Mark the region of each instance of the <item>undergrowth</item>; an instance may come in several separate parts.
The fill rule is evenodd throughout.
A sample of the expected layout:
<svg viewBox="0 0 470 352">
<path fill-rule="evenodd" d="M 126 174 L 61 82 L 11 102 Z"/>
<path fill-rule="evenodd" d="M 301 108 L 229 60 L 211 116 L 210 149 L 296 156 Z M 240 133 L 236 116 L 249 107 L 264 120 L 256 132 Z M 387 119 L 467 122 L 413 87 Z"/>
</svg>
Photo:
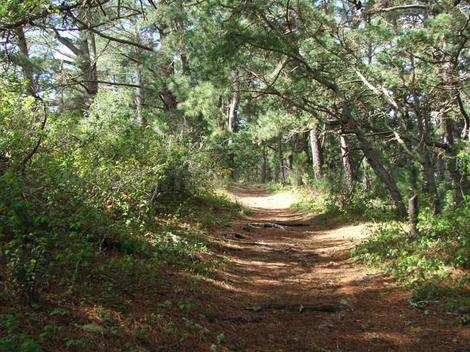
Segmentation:
<svg viewBox="0 0 470 352">
<path fill-rule="evenodd" d="M 309 186 L 297 187 L 289 187 L 288 189 L 297 195 L 298 201 L 291 207 L 305 212 L 312 213 L 325 218 L 334 218 L 340 221 L 348 222 L 378 220 L 391 220 L 396 218 L 392 204 L 379 197 L 371 191 L 358 186 L 352 191 L 347 190 L 342 184 L 336 184 L 326 179 L 319 181 L 313 181 Z"/>
<path fill-rule="evenodd" d="M 466 201 L 460 208 L 446 210 L 438 217 L 432 217 L 430 209 L 425 209 L 421 212 L 419 220 L 419 237 L 415 238 L 410 237 L 406 224 L 396 221 L 377 224 L 370 228 L 371 234 L 369 239 L 354 249 L 353 254 L 371 265 L 378 267 L 392 275 L 398 280 L 411 288 L 413 293 L 412 304 L 421 307 L 434 302 L 441 302 L 449 311 L 464 312 L 470 307 L 470 299 L 468 295 L 470 287 L 470 276 L 468 270 L 470 266 L 470 197 Z"/>
<path fill-rule="evenodd" d="M 124 198 L 115 209 L 104 209 L 88 202 L 85 197 L 80 198 L 70 187 L 68 193 L 71 200 L 66 205 L 55 199 L 56 194 L 49 194 L 52 200 L 49 204 L 45 195 L 6 172 L 0 180 L 10 186 L 0 196 L 1 217 L 0 234 L 0 352 L 32 352 L 48 350 L 85 350 L 101 344 L 96 339 L 103 335 L 122 342 L 122 351 L 136 351 L 150 343 L 161 340 L 170 346 L 178 346 L 198 335 L 197 340 L 211 339 L 210 334 L 203 329 L 196 329 L 197 323 L 185 325 L 184 321 L 192 321 L 200 309 L 194 306 L 188 293 L 198 281 L 198 277 L 210 276 L 222 263 L 208 255 L 210 251 L 205 233 L 212 226 L 225 224 L 238 209 L 220 194 L 203 191 L 166 199 L 162 197 L 150 207 L 134 211 L 127 206 L 128 198 Z M 129 312 L 137 310 L 146 304 L 142 317 L 155 321 L 129 324 L 121 319 Z M 99 314 L 88 312 L 96 308 L 110 315 L 109 319 L 100 318 Z M 184 284 L 174 286 L 179 280 L 190 280 Z M 66 196 L 61 189 L 57 196 Z"/>
</svg>

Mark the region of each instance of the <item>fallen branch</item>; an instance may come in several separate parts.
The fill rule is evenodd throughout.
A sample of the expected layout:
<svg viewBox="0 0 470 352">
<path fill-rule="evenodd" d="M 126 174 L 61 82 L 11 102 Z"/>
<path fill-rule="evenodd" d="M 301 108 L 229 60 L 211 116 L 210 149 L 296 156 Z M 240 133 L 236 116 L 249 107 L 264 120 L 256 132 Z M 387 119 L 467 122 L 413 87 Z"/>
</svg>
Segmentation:
<svg viewBox="0 0 470 352">
<path fill-rule="evenodd" d="M 285 310 L 293 312 L 297 312 L 301 313 L 307 311 L 315 311 L 333 313 L 338 311 L 344 308 L 340 305 L 324 304 L 265 304 L 263 305 L 255 306 L 245 309 L 255 312 L 260 312 L 266 310 Z"/>
</svg>

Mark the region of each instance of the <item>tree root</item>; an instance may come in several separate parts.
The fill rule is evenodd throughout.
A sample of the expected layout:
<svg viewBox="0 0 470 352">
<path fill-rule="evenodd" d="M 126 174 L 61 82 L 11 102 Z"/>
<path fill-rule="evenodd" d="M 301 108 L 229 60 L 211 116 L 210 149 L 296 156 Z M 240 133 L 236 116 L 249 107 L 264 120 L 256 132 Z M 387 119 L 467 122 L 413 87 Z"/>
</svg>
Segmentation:
<svg viewBox="0 0 470 352">
<path fill-rule="evenodd" d="M 253 223 L 248 223 L 247 226 L 249 228 L 278 228 L 284 230 L 285 230 L 285 227 L 306 227 L 311 225 L 304 223 L 282 223 L 262 222 L 251 222 Z"/>
<path fill-rule="evenodd" d="M 284 230 L 285 230 L 284 226 L 280 225 L 276 223 L 262 223 L 255 222 L 251 223 L 248 223 L 248 227 L 249 226 L 253 228 L 278 228 Z"/>
<path fill-rule="evenodd" d="M 312 225 L 307 223 L 287 222 L 279 222 L 276 224 L 282 225 L 280 226 L 291 227 L 307 227 Z"/>
</svg>

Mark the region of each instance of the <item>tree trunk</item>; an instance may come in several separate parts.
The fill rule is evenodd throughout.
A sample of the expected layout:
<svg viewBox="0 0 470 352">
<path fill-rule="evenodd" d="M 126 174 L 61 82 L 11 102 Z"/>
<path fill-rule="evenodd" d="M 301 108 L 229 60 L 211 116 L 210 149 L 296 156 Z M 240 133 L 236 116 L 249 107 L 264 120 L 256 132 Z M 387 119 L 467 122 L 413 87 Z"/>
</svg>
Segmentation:
<svg viewBox="0 0 470 352">
<path fill-rule="evenodd" d="M 349 191 L 353 190 L 354 176 L 354 172 L 352 162 L 352 154 L 350 144 L 347 136 L 343 134 L 340 137 L 341 155 L 343 166 L 345 182 Z"/>
<path fill-rule="evenodd" d="M 96 56 L 96 49 L 94 33 L 85 29 L 83 26 L 79 28 L 79 38 L 75 40 L 69 39 L 71 38 L 61 36 L 59 32 L 55 29 L 55 35 L 58 41 L 69 49 L 75 56 L 75 64 L 80 72 L 80 78 L 79 83 L 85 90 L 85 97 L 80 103 L 80 108 L 88 108 L 91 99 L 97 94 L 98 90 Z M 93 55 L 92 57 L 90 53 L 90 45 Z"/>
<path fill-rule="evenodd" d="M 319 138 L 317 129 L 315 127 L 309 131 L 309 139 L 312 157 L 312 162 L 315 180 L 316 179 L 318 180 L 322 178 L 323 158 L 321 146 Z"/>
<path fill-rule="evenodd" d="M 233 133 L 238 132 L 238 112 L 240 100 L 240 93 L 238 87 L 238 82 L 234 82 L 233 87 L 234 87 L 232 95 L 230 101 L 229 108 L 227 114 L 227 130 L 229 133 L 228 145 L 230 146 L 233 142 Z M 231 166 L 232 171 L 231 172 L 231 176 L 234 180 L 237 178 L 236 165 L 235 166 L 234 154 L 231 149 L 229 152 L 229 159 Z"/>
<path fill-rule="evenodd" d="M 369 164 L 372 168 L 377 177 L 379 178 L 386 187 L 389 193 L 400 216 L 405 216 L 406 212 L 406 209 L 403 202 L 401 194 L 395 181 L 392 175 L 386 170 L 381 161 L 378 153 L 373 147 L 370 141 L 366 137 L 363 131 L 359 128 L 355 126 L 355 133 L 358 139 L 360 147 L 364 154 Z"/>
<path fill-rule="evenodd" d="M 287 157 L 283 160 L 285 160 L 284 166 L 285 164 L 285 168 L 286 180 L 289 184 L 292 178 L 293 168 L 293 151 L 291 150 Z"/>
<path fill-rule="evenodd" d="M 144 113 L 145 94 L 144 92 L 143 67 L 143 63 L 137 60 L 136 59 L 135 74 L 136 82 L 137 86 L 135 91 L 135 95 L 134 99 L 136 107 L 136 119 L 139 124 L 144 127 L 148 126 L 148 121 Z M 142 40 L 137 22 L 133 21 L 134 33 L 135 39 L 138 44 L 142 43 Z M 142 51 L 140 48 L 136 50 L 137 57 L 142 57 Z"/>
<path fill-rule="evenodd" d="M 418 235 L 418 231 L 417 227 L 418 221 L 418 211 L 419 213 L 418 204 L 418 197 L 415 193 L 409 200 L 408 207 L 408 219 L 410 228 L 410 232 L 409 233 L 411 237 L 416 238 Z"/>
<path fill-rule="evenodd" d="M 362 180 L 363 186 L 366 190 L 370 190 L 372 185 L 372 181 L 370 176 L 368 164 L 366 159 L 362 158 L 361 167 L 362 165 L 363 174 L 363 178 Z"/>
<path fill-rule="evenodd" d="M 82 74 L 83 86 L 85 89 L 88 96 L 87 99 L 87 104 L 89 99 L 95 97 L 98 91 L 98 88 L 96 66 L 96 49 L 94 33 L 86 29 L 81 28 L 79 34 L 79 42 L 78 44 L 79 56 L 77 59 L 79 68 Z"/>
<path fill-rule="evenodd" d="M 423 168 L 423 172 L 425 180 L 425 183 L 423 191 L 428 194 L 432 196 L 432 204 L 434 215 L 438 215 L 441 211 L 440 200 L 439 196 L 435 177 L 435 173 L 430 154 L 423 142 L 421 154 L 421 163 Z"/>
<path fill-rule="evenodd" d="M 172 112 L 177 109 L 178 102 L 176 97 L 173 93 L 168 86 L 168 81 L 175 72 L 175 67 L 173 58 L 166 58 L 162 72 L 163 87 L 160 94 L 160 98 L 164 104 L 163 108 L 165 112 Z M 168 32 L 166 32 L 167 28 L 164 26 L 158 28 L 159 37 L 160 41 L 160 47 L 164 49 L 167 45 Z"/>
<path fill-rule="evenodd" d="M 89 74 L 90 80 L 88 88 L 91 96 L 94 97 L 98 93 L 98 89 L 97 60 L 97 53 L 95 35 L 92 31 L 87 31 L 87 37 L 89 45 L 89 63 L 90 61 L 89 68 L 90 72 Z"/>
<path fill-rule="evenodd" d="M 173 93 L 169 88 L 167 82 L 174 73 L 174 62 L 168 62 L 164 71 L 164 85 L 161 94 L 161 98 L 164 104 L 164 112 L 174 112 L 177 108 L 178 102 L 176 97 Z"/>
<path fill-rule="evenodd" d="M 280 134 L 278 137 L 278 153 L 280 172 L 280 179 L 283 185 L 286 185 L 287 183 L 286 172 L 284 162 L 282 146 L 282 137 Z"/>
<path fill-rule="evenodd" d="M 416 115 L 418 134 L 418 138 L 420 141 L 418 148 L 419 155 L 417 161 L 422 165 L 423 178 L 425 182 L 423 189 L 423 191 L 432 197 L 432 204 L 434 215 L 440 214 L 440 201 L 435 178 L 435 169 L 432 160 L 432 151 L 427 147 L 426 142 L 429 138 L 430 132 L 428 112 L 422 108 L 414 83 L 412 87 L 413 103 L 413 107 Z"/>
<path fill-rule="evenodd" d="M 355 134 L 358 140 L 360 148 L 363 152 L 365 157 L 379 179 L 380 179 L 387 189 L 394 203 L 396 209 L 400 217 L 404 217 L 406 214 L 406 208 L 403 202 L 401 194 L 393 177 L 386 169 L 383 164 L 378 153 L 359 126 L 357 126 L 353 120 L 351 109 L 348 102 L 343 101 L 342 118 L 343 127 L 347 130 L 352 130 Z"/>
<path fill-rule="evenodd" d="M 227 123 L 227 127 L 229 132 L 233 133 L 237 132 L 238 128 L 238 111 L 240 100 L 240 94 L 237 87 L 235 87 L 235 90 L 232 95 L 229 107 Z"/>
<path fill-rule="evenodd" d="M 23 27 L 22 26 L 15 28 L 15 32 L 18 38 L 18 46 L 22 55 L 22 60 L 21 65 L 23 72 L 24 78 L 28 81 L 27 86 L 27 91 L 29 95 L 35 96 L 36 92 L 34 79 L 33 72 L 33 67 L 31 63 L 29 55 L 29 51 Z"/>
<path fill-rule="evenodd" d="M 267 149 L 265 145 L 263 143 L 262 150 L 262 154 L 261 173 L 261 182 L 266 184 L 268 172 L 267 167 Z"/>
<path fill-rule="evenodd" d="M 278 169 L 277 167 L 272 167 L 271 169 L 270 167 L 271 175 L 271 180 L 272 180 L 276 183 L 280 182 L 279 181 L 279 173 L 275 170 L 279 170 Z"/>
<path fill-rule="evenodd" d="M 415 112 L 417 116 L 418 136 L 421 142 L 418 149 L 419 157 L 417 158 L 422 167 L 422 171 L 424 182 L 423 191 L 432 197 L 432 204 L 434 215 L 440 214 L 440 201 L 435 176 L 435 169 L 432 160 L 432 152 L 425 143 L 428 138 L 428 120 L 423 115 L 418 103 L 415 103 Z M 415 100 L 418 101 L 416 94 L 415 95 Z"/>
<path fill-rule="evenodd" d="M 465 170 L 459 170 L 457 160 L 457 156 L 459 152 L 459 148 L 455 141 L 455 137 L 460 135 L 454 131 L 455 127 L 453 122 L 445 113 L 442 117 L 442 126 L 446 141 L 449 147 L 446 151 L 447 163 L 447 167 L 455 192 L 455 200 L 457 204 L 461 203 L 465 196 L 469 192 L 468 176 Z M 461 109 L 460 104 L 463 103 L 457 89 L 456 79 L 454 77 L 456 67 L 452 63 L 451 61 L 447 61 L 439 66 L 440 76 L 445 84 L 453 88 L 453 91 L 449 97 L 451 99 L 456 98 L 464 118 L 464 123 L 466 123 L 465 118 L 469 119 L 466 111 Z M 465 127 L 463 133 L 465 136 Z"/>
<path fill-rule="evenodd" d="M 467 175 L 461 173 L 458 167 L 457 160 L 457 154 L 455 150 L 453 124 L 451 120 L 447 117 L 443 117 L 443 125 L 445 136 L 446 141 L 449 146 L 447 153 L 447 168 L 454 187 L 455 200 L 457 204 L 461 203 L 465 196 L 467 191 Z"/>
<path fill-rule="evenodd" d="M 459 108 L 460 111 L 464 120 L 464 126 L 462 130 L 461 137 L 461 138 L 465 140 L 469 140 L 470 134 L 470 118 L 466 110 L 459 91 L 456 88 L 456 98 Z"/>
<path fill-rule="evenodd" d="M 189 63 L 188 58 L 186 54 L 182 54 L 181 53 L 180 58 L 182 69 L 183 74 L 190 74 L 189 65 Z"/>
</svg>

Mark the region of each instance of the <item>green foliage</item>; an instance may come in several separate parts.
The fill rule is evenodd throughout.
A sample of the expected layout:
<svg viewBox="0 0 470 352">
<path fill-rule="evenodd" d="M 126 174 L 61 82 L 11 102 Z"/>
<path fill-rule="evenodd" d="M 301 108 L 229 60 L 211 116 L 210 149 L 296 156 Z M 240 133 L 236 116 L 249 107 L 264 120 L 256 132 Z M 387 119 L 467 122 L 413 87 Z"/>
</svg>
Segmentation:
<svg viewBox="0 0 470 352">
<path fill-rule="evenodd" d="M 465 297 L 465 292 L 468 288 L 469 278 L 465 272 L 470 266 L 469 258 L 470 254 L 470 203 L 468 197 L 466 202 L 459 208 L 447 211 L 437 218 L 425 213 L 420 217 L 420 236 L 416 239 L 409 236 L 405 225 L 397 222 L 391 222 L 379 225 L 372 229 L 372 237 L 354 250 L 353 254 L 362 258 L 367 262 L 380 267 L 414 289 L 416 301 L 438 299 L 448 303 L 449 307 L 455 309 L 468 303 Z"/>
<path fill-rule="evenodd" d="M 163 139 L 151 129 L 136 125 L 129 117 L 129 110 L 125 107 L 126 95 L 106 91 L 95 101 L 88 116 L 77 120 L 75 115 L 66 116 L 48 112 L 48 127 L 47 136 L 29 163 L 24 174 L 17 173 L 17 167 L 36 142 L 41 133 L 31 134 L 30 129 L 38 126 L 29 123 L 41 105 L 32 98 L 21 98 L 19 85 L 2 82 L 2 97 L 0 107 L 0 117 L 2 124 L 0 139 L 1 155 L 8 158 L 8 168 L 0 171 L 0 186 L 3 190 L 0 195 L 0 266 L 5 276 L 5 285 L 0 288 L 11 300 L 15 296 L 22 297 L 24 302 L 33 303 L 41 299 L 41 293 L 52 281 L 67 291 L 86 290 L 102 285 L 104 290 L 111 295 L 118 295 L 123 282 L 137 287 L 144 282 L 151 284 L 155 281 L 154 268 L 164 265 L 202 272 L 211 267 L 195 259 L 196 253 L 204 250 L 204 246 L 189 229 L 179 230 L 177 224 L 162 229 L 155 222 L 155 216 L 159 216 L 162 204 L 173 204 L 169 215 L 176 213 L 185 199 L 207 194 L 205 187 L 212 181 L 217 165 L 211 157 L 210 150 L 196 143 L 182 133 Z M 106 253 L 119 252 L 119 258 L 107 258 Z M 92 278 L 89 287 L 80 281 L 87 276 Z"/>
<path fill-rule="evenodd" d="M 292 207 L 313 213 L 334 216 L 339 216 L 351 220 L 383 220 L 392 219 L 397 216 L 393 211 L 393 206 L 374 191 L 368 190 L 360 184 L 356 184 L 355 190 L 351 191 L 346 187 L 341 179 L 325 177 L 319 180 L 313 180 L 306 176 L 303 182 L 309 186 L 295 189 L 299 197 L 299 201 Z"/>
<path fill-rule="evenodd" d="M 44 0 L 6 0 L 0 3 L 0 16 L 4 22 L 14 22 L 18 20 L 22 20 L 26 16 L 37 13 L 41 10 L 46 8 L 50 1 Z"/>
<path fill-rule="evenodd" d="M 41 352 L 42 350 L 40 346 L 33 338 L 26 334 L 21 332 L 19 328 L 20 322 L 23 317 L 19 314 L 0 314 L 0 332 L 4 332 L 0 336 L 0 351 L 5 352 Z"/>
</svg>

